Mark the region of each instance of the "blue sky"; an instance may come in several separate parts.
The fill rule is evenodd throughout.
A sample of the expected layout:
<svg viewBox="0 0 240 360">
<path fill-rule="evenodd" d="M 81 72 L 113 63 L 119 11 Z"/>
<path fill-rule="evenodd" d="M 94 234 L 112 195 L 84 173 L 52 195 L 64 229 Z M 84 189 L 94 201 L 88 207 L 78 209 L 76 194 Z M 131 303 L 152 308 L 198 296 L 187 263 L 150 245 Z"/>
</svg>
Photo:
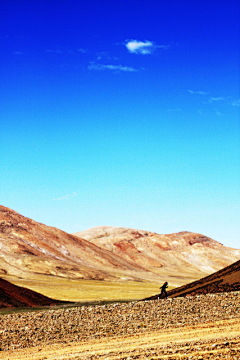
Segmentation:
<svg viewBox="0 0 240 360">
<path fill-rule="evenodd" d="M 1 48 L 0 69 L 0 127 L 0 203 L 38 221 L 71 233 L 102 225 L 130 227 L 163 233 L 190 231 L 202 233 L 228 246 L 240 248 L 239 206 L 240 202 L 239 45 L 239 1 L 202 1 L 174 0 L 139 1 L 47 1 L 43 0 L 25 1 L 2 0 L 0 7 L 0 44 Z"/>
</svg>

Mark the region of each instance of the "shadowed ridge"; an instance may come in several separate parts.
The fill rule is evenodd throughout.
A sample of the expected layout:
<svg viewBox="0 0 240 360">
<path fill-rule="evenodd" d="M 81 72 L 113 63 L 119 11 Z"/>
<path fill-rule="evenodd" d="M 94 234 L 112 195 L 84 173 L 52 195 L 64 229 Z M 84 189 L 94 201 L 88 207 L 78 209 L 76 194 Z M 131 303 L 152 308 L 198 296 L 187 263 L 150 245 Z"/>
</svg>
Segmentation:
<svg viewBox="0 0 240 360">
<path fill-rule="evenodd" d="M 168 296 L 172 298 L 175 297 L 180 297 L 197 295 L 211 293 L 215 293 L 236 291 L 240 291 L 240 261 L 238 261 L 212 274 L 201 279 L 180 287 L 168 291 Z M 154 300 L 158 298 L 159 294 L 152 296 L 143 300 Z"/>
<path fill-rule="evenodd" d="M 65 301 L 61 301 L 52 299 L 45 296 L 39 293 L 23 287 L 16 286 L 5 280 L 0 278 L 0 308 L 10 308 L 27 307 L 44 306 L 48 306 L 62 304 L 66 303 Z"/>
</svg>

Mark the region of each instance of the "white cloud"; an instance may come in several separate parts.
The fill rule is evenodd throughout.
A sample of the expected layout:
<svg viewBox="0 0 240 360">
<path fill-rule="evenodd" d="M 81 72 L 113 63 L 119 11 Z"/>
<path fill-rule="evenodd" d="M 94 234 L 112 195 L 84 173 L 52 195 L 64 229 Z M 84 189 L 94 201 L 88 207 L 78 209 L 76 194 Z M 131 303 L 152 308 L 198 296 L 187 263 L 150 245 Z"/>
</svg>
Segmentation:
<svg viewBox="0 0 240 360">
<path fill-rule="evenodd" d="M 167 49 L 171 46 L 169 45 L 157 45 L 153 42 L 148 40 L 143 41 L 135 40 L 131 39 L 133 40 L 126 40 L 125 45 L 128 50 L 130 53 L 146 55 L 151 54 L 158 48 L 165 49 Z"/>
<path fill-rule="evenodd" d="M 78 193 L 73 192 L 73 194 L 68 194 L 62 197 L 57 198 L 55 199 L 51 199 L 54 201 L 69 200 L 69 198 L 75 197 L 77 194 Z"/>
<path fill-rule="evenodd" d="M 155 46 L 153 43 L 153 42 L 147 40 L 143 41 L 133 40 L 128 40 L 125 45 L 129 52 L 132 53 L 138 54 L 142 54 L 144 55 L 153 53 Z"/>
<path fill-rule="evenodd" d="M 119 65 L 111 65 L 97 64 L 93 62 L 88 66 L 89 71 L 90 70 L 100 70 L 98 71 L 105 70 L 121 71 L 126 72 L 136 72 L 137 70 L 131 67 Z"/>
<path fill-rule="evenodd" d="M 188 90 L 189 93 L 192 94 L 207 95 L 208 95 L 208 93 L 203 91 L 196 91 Z"/>
</svg>

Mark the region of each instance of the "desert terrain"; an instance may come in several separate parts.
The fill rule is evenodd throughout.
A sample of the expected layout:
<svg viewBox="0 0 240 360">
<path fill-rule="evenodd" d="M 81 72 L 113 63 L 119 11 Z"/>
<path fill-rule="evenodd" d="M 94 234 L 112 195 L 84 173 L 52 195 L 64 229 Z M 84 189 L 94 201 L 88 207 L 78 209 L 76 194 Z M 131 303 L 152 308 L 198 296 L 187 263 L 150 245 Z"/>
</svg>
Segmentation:
<svg viewBox="0 0 240 360">
<path fill-rule="evenodd" d="M 163 235 L 141 230 L 109 227 L 97 227 L 79 234 L 68 234 L 58 229 L 41 224 L 29 219 L 6 207 L 0 206 L 0 300 L 1 304 L 0 317 L 0 359 L 18 360 L 37 359 L 174 359 L 240 359 L 240 250 L 229 248 L 203 235 L 185 231 L 180 233 Z M 164 280 L 169 282 L 168 299 L 158 299 L 159 287 Z"/>
<path fill-rule="evenodd" d="M 0 358 L 9 360 L 46 359 L 161 359 L 240 359 L 240 304 L 239 300 L 240 292 L 225 293 L 201 295 L 163 300 L 139 301 L 124 303 L 117 303 L 99 306 L 83 306 L 75 308 L 70 308 L 50 310 L 43 310 L 35 312 L 14 313 L 1 316 L 1 347 Z"/>
</svg>

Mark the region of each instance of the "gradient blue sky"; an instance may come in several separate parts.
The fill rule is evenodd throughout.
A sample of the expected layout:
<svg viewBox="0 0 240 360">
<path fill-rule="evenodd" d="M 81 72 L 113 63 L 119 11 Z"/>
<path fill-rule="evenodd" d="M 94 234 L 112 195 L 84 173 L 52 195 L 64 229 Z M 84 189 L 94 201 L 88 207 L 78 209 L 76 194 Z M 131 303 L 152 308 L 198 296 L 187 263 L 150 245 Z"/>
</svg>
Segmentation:
<svg viewBox="0 0 240 360">
<path fill-rule="evenodd" d="M 100 225 L 123 226 L 164 233 L 180 232 L 185 230 L 202 233 L 228 246 L 240 248 L 240 170 L 239 17 L 239 0 L 191 1 L 186 0 L 100 1 L 2 0 L 0 6 L 0 79 L 1 83 L 0 94 L 0 203 L 35 220 L 71 233 Z"/>
</svg>

